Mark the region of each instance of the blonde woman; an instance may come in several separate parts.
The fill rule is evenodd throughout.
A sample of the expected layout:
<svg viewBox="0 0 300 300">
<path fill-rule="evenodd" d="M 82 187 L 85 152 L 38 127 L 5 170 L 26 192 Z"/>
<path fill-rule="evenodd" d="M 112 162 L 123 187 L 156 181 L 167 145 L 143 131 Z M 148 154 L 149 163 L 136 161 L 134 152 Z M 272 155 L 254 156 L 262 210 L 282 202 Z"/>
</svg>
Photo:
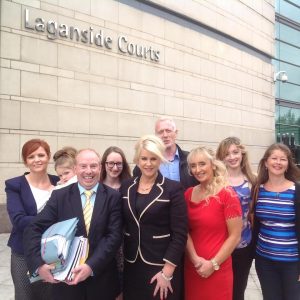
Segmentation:
<svg viewBox="0 0 300 300">
<path fill-rule="evenodd" d="M 238 196 L 242 207 L 242 212 L 243 226 L 241 240 L 232 254 L 233 278 L 233 300 L 244 300 L 244 296 L 247 285 L 248 277 L 252 263 L 253 258 L 252 231 L 249 214 L 251 201 L 251 188 L 255 183 L 256 178 L 251 169 L 248 156 L 248 153 L 245 147 L 237 137 L 228 137 L 220 142 L 216 154 L 217 159 L 223 161 L 228 172 L 228 179 L 230 186 L 234 189 Z"/>
<path fill-rule="evenodd" d="M 231 254 L 239 242 L 242 228 L 241 209 L 238 197 L 231 187 L 227 187 L 227 180 L 226 169 L 224 165 L 221 161 L 216 160 L 214 152 L 206 147 L 199 147 L 192 150 L 189 154 L 187 159 L 190 172 L 198 181 L 199 185 L 188 189 L 185 193 L 188 211 L 189 231 L 187 246 L 187 257 L 185 265 L 185 300 L 197 300 L 201 299 L 210 300 L 220 299 L 225 300 L 232 300 L 232 288 L 233 280 L 231 260 Z"/>
<path fill-rule="evenodd" d="M 124 285 L 123 294 L 124 300 L 164 300 L 181 300 L 181 283 L 182 273 L 181 263 L 187 239 L 187 217 L 183 189 L 180 183 L 163 177 L 159 171 L 160 162 L 164 160 L 164 143 L 156 136 L 149 135 L 141 138 L 136 144 L 134 161 L 138 166 L 141 172 L 139 176 L 122 183 L 121 190 L 123 198 L 124 242 Z"/>
</svg>

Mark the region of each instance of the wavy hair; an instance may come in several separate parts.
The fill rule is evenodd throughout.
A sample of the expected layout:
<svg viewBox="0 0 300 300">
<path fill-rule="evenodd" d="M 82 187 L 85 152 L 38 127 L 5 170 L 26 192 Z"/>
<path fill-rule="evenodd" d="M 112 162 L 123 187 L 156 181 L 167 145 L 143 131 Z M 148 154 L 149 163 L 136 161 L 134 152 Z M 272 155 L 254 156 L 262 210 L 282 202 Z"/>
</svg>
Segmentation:
<svg viewBox="0 0 300 300">
<path fill-rule="evenodd" d="M 216 159 L 215 152 L 211 149 L 204 146 L 200 146 L 191 150 L 187 157 L 189 172 L 193 175 L 191 172 L 191 168 L 192 160 L 197 159 L 202 156 L 206 158 L 211 162 L 211 166 L 213 170 L 213 176 L 212 180 L 208 184 L 206 188 L 207 190 L 205 195 L 207 198 L 211 196 L 215 196 L 221 189 L 227 187 L 228 185 L 227 174 L 227 170 L 225 166 L 222 161 Z"/>
<path fill-rule="evenodd" d="M 269 178 L 269 174 L 267 169 L 266 168 L 265 163 L 275 150 L 279 150 L 283 152 L 286 156 L 288 161 L 288 167 L 284 175 L 285 178 L 293 182 L 299 181 L 300 177 L 300 171 L 294 162 L 291 151 L 290 150 L 287 146 L 281 143 L 274 143 L 267 148 L 262 158 L 259 163 L 258 168 L 258 173 L 256 183 L 254 187 L 252 189 L 252 193 L 253 205 L 255 205 L 257 201 L 258 194 L 260 185 L 265 183 L 267 182 Z"/>
<path fill-rule="evenodd" d="M 222 161 L 224 161 L 225 157 L 226 157 L 230 146 L 234 145 L 241 150 L 242 158 L 240 166 L 242 172 L 252 186 L 254 185 L 256 181 L 256 177 L 252 171 L 250 164 L 249 159 L 248 153 L 245 147 L 241 142 L 239 138 L 235 137 L 228 137 L 223 140 L 220 143 L 216 151 L 216 158 Z"/>
</svg>

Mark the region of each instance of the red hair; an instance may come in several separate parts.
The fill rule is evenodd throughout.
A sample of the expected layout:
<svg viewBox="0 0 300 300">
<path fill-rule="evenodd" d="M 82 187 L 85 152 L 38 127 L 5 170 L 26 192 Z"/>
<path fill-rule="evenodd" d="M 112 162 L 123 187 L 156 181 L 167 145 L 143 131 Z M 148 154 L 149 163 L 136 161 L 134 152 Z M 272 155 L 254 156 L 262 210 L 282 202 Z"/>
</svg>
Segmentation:
<svg viewBox="0 0 300 300">
<path fill-rule="evenodd" d="M 45 151 L 48 157 L 50 158 L 50 147 L 48 143 L 43 140 L 39 139 L 31 139 L 24 144 L 22 148 L 22 158 L 24 163 L 26 163 L 26 160 L 29 155 L 35 151 L 40 147 L 42 147 Z"/>
</svg>

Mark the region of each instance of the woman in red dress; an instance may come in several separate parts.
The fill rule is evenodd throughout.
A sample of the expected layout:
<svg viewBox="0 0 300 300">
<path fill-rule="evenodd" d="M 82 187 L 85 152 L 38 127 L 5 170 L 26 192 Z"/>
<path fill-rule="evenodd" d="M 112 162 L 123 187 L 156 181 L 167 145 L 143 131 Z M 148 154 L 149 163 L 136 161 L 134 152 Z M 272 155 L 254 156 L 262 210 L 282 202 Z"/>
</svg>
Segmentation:
<svg viewBox="0 0 300 300">
<path fill-rule="evenodd" d="M 241 235 L 242 223 L 240 202 L 235 192 L 228 185 L 226 177 L 226 169 L 222 162 L 217 160 L 213 151 L 205 147 L 199 147 L 192 150 L 189 154 L 187 159 L 190 171 L 200 184 L 194 187 L 189 188 L 185 193 L 185 197 L 187 202 L 189 225 L 189 233 L 187 245 L 187 253 L 185 265 L 185 300 L 232 300 L 233 277 L 232 273 L 231 254 L 239 242 Z"/>
</svg>

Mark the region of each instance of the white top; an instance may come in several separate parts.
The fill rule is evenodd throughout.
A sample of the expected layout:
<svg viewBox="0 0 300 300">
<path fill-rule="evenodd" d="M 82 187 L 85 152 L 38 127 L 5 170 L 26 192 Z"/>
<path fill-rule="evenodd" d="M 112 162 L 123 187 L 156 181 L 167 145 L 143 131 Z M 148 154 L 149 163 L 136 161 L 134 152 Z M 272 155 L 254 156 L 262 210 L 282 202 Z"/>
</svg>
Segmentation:
<svg viewBox="0 0 300 300">
<path fill-rule="evenodd" d="M 77 177 L 76 175 L 71 178 L 65 183 L 60 185 L 56 185 L 54 188 L 54 190 L 57 190 L 67 186 L 73 183 L 76 183 L 77 181 Z"/>
<path fill-rule="evenodd" d="M 39 189 L 30 185 L 31 190 L 35 200 L 37 208 L 37 213 L 38 213 L 43 209 L 51 195 L 52 191 L 51 189 L 51 191 Z"/>
</svg>

